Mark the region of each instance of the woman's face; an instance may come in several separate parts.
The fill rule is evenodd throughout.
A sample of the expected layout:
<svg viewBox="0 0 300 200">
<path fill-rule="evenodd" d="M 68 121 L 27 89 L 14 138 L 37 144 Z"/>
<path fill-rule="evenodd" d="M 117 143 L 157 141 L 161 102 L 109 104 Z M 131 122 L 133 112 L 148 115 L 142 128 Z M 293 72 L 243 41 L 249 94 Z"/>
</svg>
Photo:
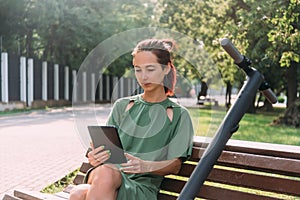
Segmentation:
<svg viewBox="0 0 300 200">
<path fill-rule="evenodd" d="M 163 85 L 164 76 L 168 74 L 170 70 L 170 66 L 166 66 L 162 67 L 162 65 L 157 62 L 157 58 L 155 54 L 154 54 L 150 51 L 142 51 L 137 53 L 136 53 L 133 59 L 133 64 L 135 72 L 135 76 L 136 76 L 138 82 L 144 90 L 146 92 L 148 92 L 153 91 L 159 87 L 161 88 Z"/>
</svg>

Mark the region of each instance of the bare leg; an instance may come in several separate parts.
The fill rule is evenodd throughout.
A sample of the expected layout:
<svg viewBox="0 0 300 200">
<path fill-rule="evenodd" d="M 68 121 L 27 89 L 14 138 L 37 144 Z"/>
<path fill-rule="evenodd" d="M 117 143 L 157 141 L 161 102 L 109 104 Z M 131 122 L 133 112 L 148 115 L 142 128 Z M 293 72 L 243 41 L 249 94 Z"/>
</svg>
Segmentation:
<svg viewBox="0 0 300 200">
<path fill-rule="evenodd" d="M 70 191 L 70 195 L 69 200 L 85 200 L 86 198 L 87 191 L 89 190 L 90 186 L 89 184 L 81 184 L 76 186 Z"/>
<path fill-rule="evenodd" d="M 86 200 L 115 200 L 117 197 L 117 192 L 120 186 L 122 181 L 122 177 L 120 172 L 118 169 L 111 165 L 101 165 L 93 170 L 89 176 L 88 183 L 91 185 L 86 194 Z"/>
</svg>

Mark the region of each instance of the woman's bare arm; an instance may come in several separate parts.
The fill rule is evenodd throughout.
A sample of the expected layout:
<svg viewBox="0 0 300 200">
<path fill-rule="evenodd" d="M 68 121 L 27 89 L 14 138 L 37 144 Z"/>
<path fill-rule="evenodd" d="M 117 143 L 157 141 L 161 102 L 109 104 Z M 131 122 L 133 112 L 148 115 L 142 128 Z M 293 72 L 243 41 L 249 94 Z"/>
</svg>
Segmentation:
<svg viewBox="0 0 300 200">
<path fill-rule="evenodd" d="M 128 159 L 128 162 L 120 165 L 122 166 L 121 170 L 126 173 L 138 174 L 139 173 L 151 173 L 164 176 L 170 174 L 177 174 L 179 171 L 181 167 L 181 160 L 178 158 L 162 161 L 145 161 L 133 156 L 129 154 L 125 154 Z"/>
</svg>

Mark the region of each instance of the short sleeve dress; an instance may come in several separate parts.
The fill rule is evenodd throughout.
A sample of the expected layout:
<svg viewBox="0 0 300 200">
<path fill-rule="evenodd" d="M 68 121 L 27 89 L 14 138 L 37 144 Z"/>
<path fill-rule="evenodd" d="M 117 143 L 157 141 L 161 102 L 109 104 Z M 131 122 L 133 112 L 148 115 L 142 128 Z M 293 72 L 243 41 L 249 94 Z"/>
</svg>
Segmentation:
<svg viewBox="0 0 300 200">
<path fill-rule="evenodd" d="M 193 128 L 189 113 L 185 108 L 179 105 L 168 98 L 162 102 L 154 103 L 146 102 L 140 94 L 136 96 L 123 98 L 116 101 L 108 120 L 107 125 L 112 125 L 117 127 L 123 147 L 126 152 L 144 160 L 153 161 L 157 161 L 168 160 L 176 158 L 181 158 L 183 161 L 191 155 L 193 134 Z M 160 185 L 164 177 L 150 173 L 140 174 L 130 174 L 122 173 L 122 183 L 118 193 L 118 200 L 143 200 L 147 199 L 156 200 Z M 167 109 L 169 108 L 173 109 L 173 117 L 171 120 L 167 114 Z M 133 102 L 133 106 L 128 110 L 126 112 L 126 108 L 130 102 Z"/>
</svg>

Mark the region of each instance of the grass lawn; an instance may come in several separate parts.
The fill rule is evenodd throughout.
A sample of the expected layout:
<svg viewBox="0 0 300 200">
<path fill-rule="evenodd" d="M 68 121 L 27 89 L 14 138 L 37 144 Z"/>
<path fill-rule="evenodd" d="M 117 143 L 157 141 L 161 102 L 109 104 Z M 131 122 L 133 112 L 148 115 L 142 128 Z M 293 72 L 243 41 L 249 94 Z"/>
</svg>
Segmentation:
<svg viewBox="0 0 300 200">
<path fill-rule="evenodd" d="M 239 124 L 239 130 L 232 135 L 231 139 L 251 141 L 273 143 L 281 144 L 296 145 L 300 146 L 300 129 L 285 126 L 281 125 L 272 125 L 273 120 L 277 118 L 280 114 L 284 112 L 284 109 L 280 108 L 275 108 L 274 111 L 270 112 L 259 111 L 255 114 L 250 114 L 246 113 L 243 117 Z M 218 128 L 224 118 L 226 114 L 226 110 L 221 107 L 217 110 L 215 109 L 213 110 L 209 108 L 189 108 L 190 113 L 192 118 L 193 124 L 195 131 L 195 135 L 212 137 Z"/>
</svg>

